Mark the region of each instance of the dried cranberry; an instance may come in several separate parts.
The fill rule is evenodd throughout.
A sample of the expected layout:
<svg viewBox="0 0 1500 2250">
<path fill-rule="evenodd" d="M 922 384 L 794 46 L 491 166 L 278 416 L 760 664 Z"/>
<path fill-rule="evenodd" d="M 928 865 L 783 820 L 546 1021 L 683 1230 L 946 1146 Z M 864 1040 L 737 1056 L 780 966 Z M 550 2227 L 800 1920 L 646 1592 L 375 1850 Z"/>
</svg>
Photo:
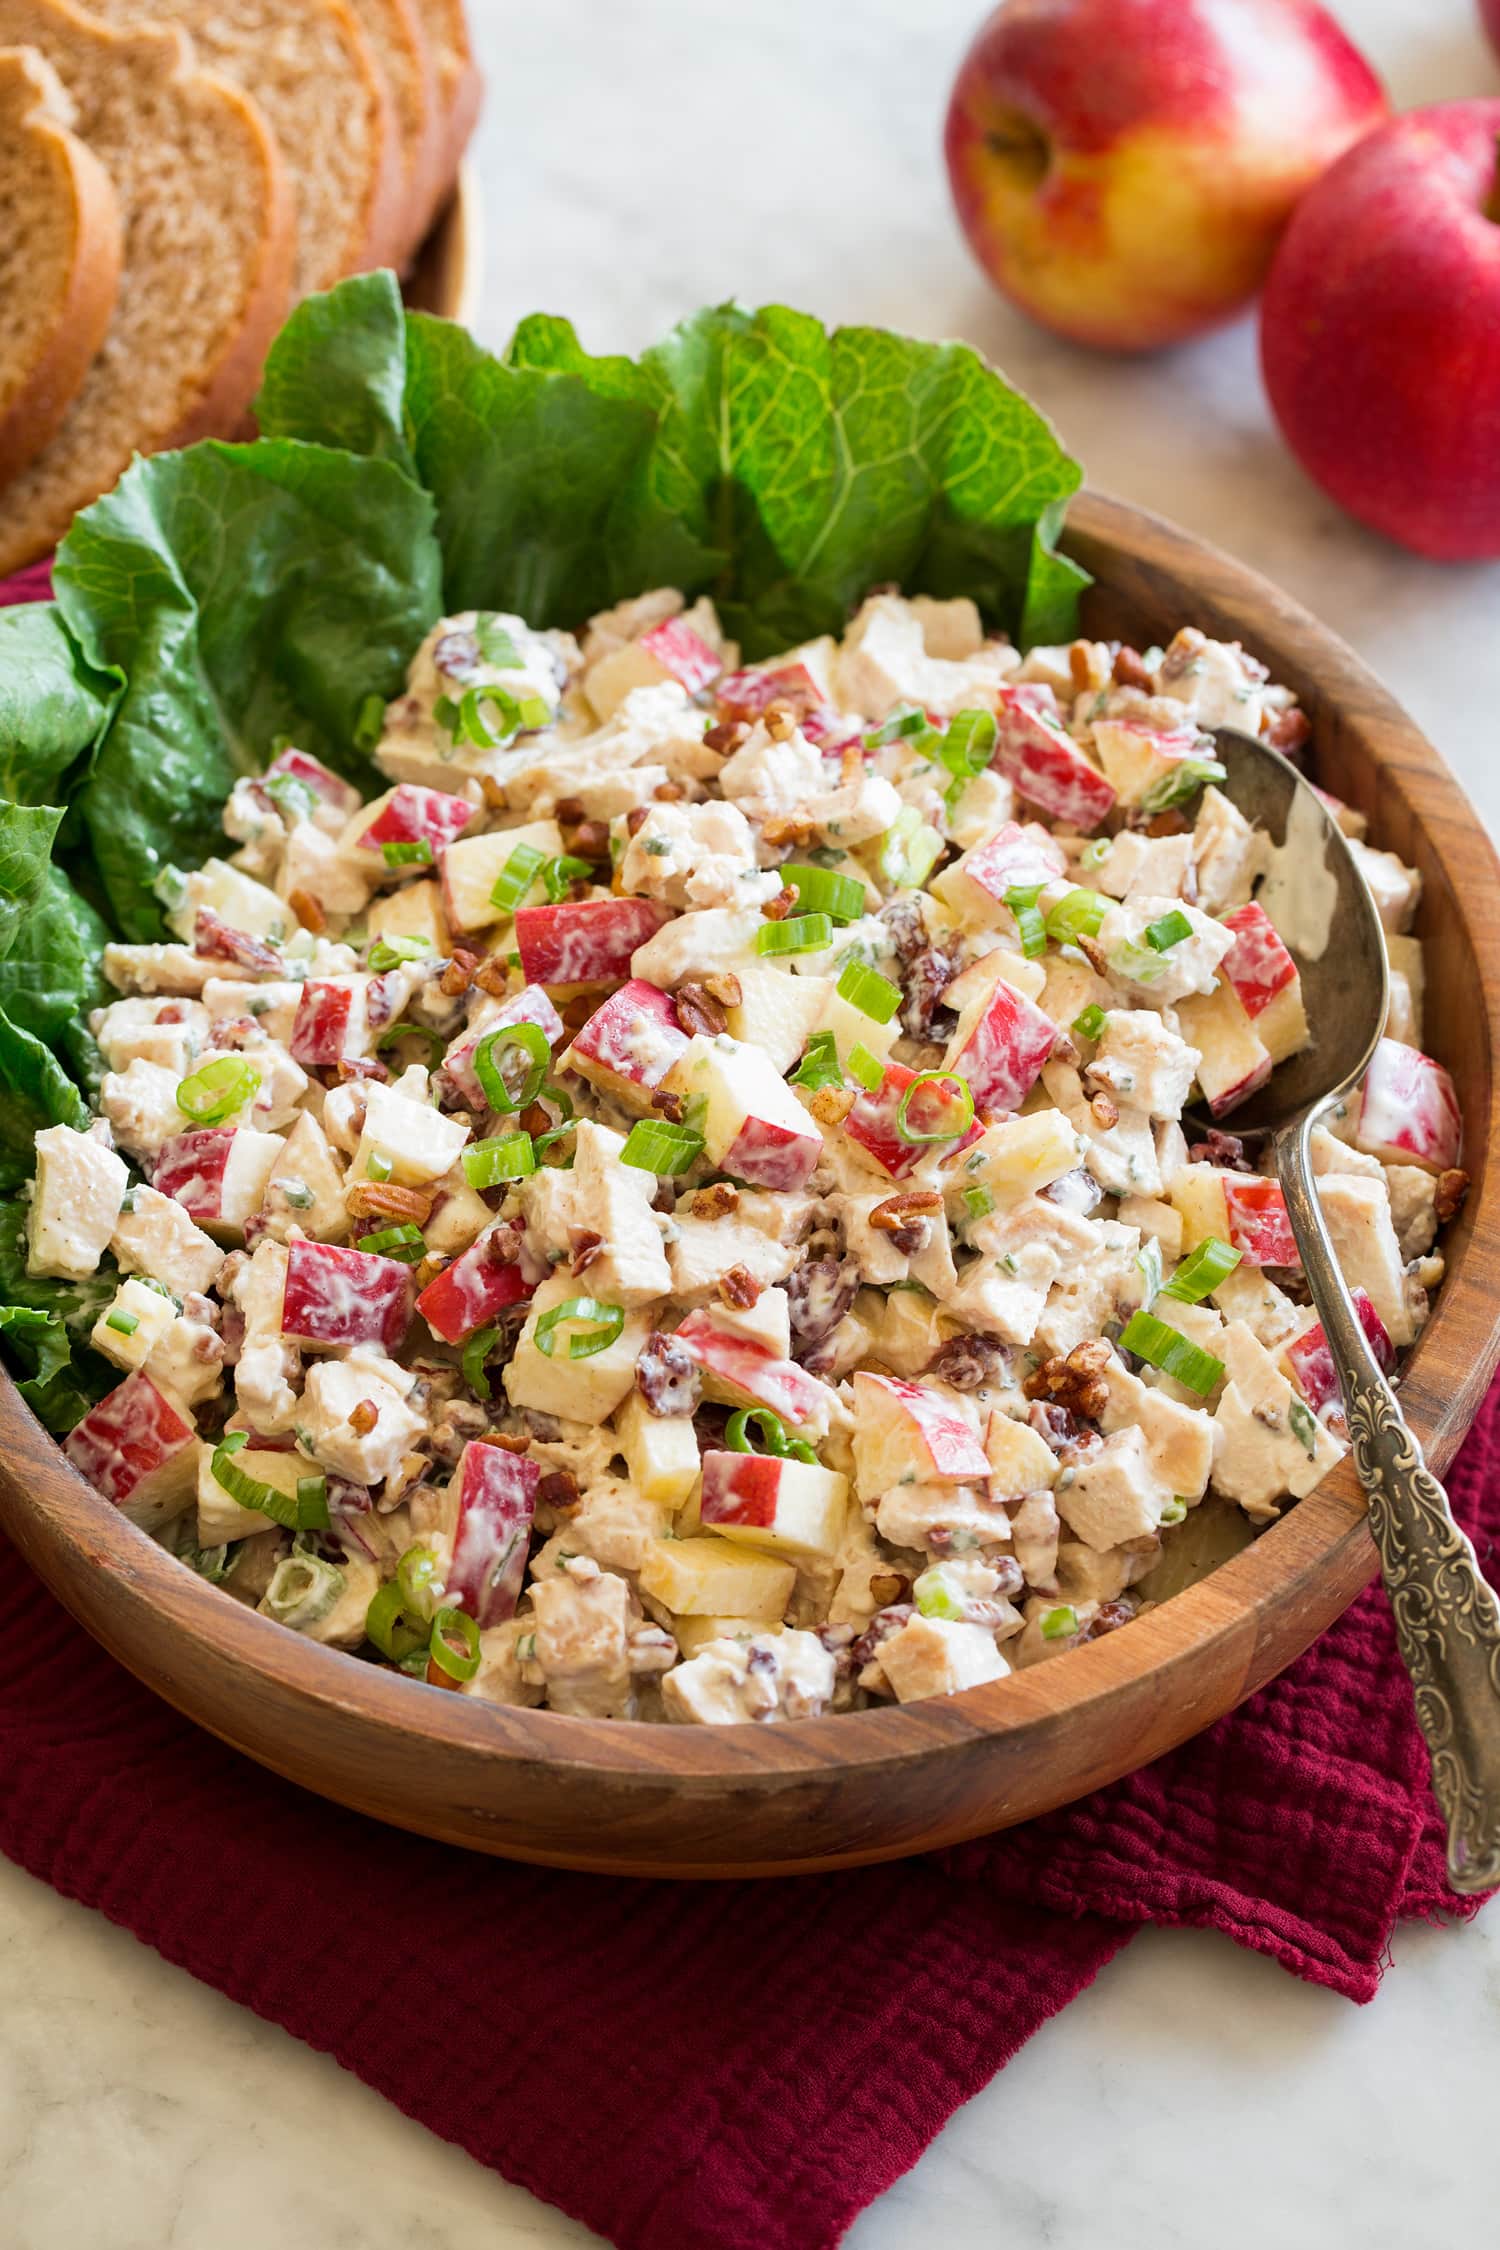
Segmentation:
<svg viewBox="0 0 1500 2250">
<path fill-rule="evenodd" d="M 787 1279 L 786 1290 L 794 1356 L 808 1351 L 831 1335 L 850 1310 L 859 1286 L 859 1261 L 826 1256 L 807 1261 Z"/>
<path fill-rule="evenodd" d="M 674 1336 L 654 1331 L 640 1354 L 635 1371 L 635 1383 L 650 1413 L 662 1417 L 689 1415 L 695 1410 L 701 1391 L 701 1382 L 697 1365 L 688 1351 Z"/>
</svg>

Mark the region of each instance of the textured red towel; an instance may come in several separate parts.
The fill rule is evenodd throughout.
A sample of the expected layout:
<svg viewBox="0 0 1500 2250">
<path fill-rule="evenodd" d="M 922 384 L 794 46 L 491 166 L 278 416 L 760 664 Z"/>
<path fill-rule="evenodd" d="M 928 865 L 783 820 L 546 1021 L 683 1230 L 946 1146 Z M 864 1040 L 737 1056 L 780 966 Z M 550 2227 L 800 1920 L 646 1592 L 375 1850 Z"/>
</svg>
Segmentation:
<svg viewBox="0 0 1500 2250">
<path fill-rule="evenodd" d="M 1002 1837 L 897 1867 L 766 1885 L 659 1886 L 506 1867 L 385 1830 L 280 1783 L 220 1747 L 151 1698 L 73 1627 L 10 1551 L 1 1545 L 0 1850 L 60 1890 L 95 1906 L 197 1976 L 339 2059 L 408 2113 L 630 2250 L 821 2250 L 917 2157 L 942 2124 L 1148 1920 L 1211 1926 L 1355 2000 L 1373 1995 L 1398 1920 L 1474 1911 L 1443 1891 L 1442 1841 L 1387 1610 L 1374 1589 L 1283 1678 L 1180 1751 L 1079 1805 Z M 1500 1526 L 1500 1387 L 1496 1387 L 1449 1481 L 1490 1573 Z M 452 2023 L 483 2024 L 477 2060 Z M 46 593 L 35 573 L 20 598 Z"/>
</svg>

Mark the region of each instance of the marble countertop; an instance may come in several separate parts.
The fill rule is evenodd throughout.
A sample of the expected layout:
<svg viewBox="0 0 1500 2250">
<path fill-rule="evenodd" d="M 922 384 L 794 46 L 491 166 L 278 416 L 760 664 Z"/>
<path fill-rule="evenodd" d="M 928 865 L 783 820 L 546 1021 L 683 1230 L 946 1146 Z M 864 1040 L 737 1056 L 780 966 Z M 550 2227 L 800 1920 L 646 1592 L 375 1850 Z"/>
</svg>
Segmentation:
<svg viewBox="0 0 1500 2250">
<path fill-rule="evenodd" d="M 530 10 L 470 0 L 491 93 L 475 156 L 486 199 L 487 272 L 479 332 L 497 344 L 524 311 L 566 311 L 593 349 L 638 349 L 699 303 L 733 295 L 973 342 L 1040 400 L 1100 486 L 1173 516 L 1273 576 L 1356 645 L 1436 739 L 1491 824 L 1500 827 L 1500 571 L 1429 567 L 1361 533 L 1309 486 L 1275 437 L 1257 380 L 1251 323 L 1161 361 L 1117 366 L 1061 346 L 1011 315 L 970 264 L 951 217 L 936 142 L 946 90 L 983 0 L 769 0 L 733 9 L 713 0 L 553 0 Z M 1357 2240 L 1367 2250 L 1494 2235 L 1492 2167 L 1485 2153 L 1500 2042 L 1500 1911 L 1462 1929 L 1403 1931 L 1379 1999 L 1361 2011 L 1205 1934 L 1147 1932 L 954 2121 L 909 2175 L 852 2229 L 851 2250 L 902 2250 L 924 2238 L 961 2250 L 1007 2242 L 1063 2250 L 1198 2250 L 1323 2250 Z M 560 2250 L 595 2238 L 412 2124 L 332 2063 L 193 1982 L 117 1929 L 0 1862 L 0 1962 L 6 1995 L 0 2075 L 0 2240 L 19 2250 L 456 2250 Z M 1384 72 L 1400 106 L 1500 87 L 1466 0 L 1342 0 L 1335 11 Z"/>
</svg>

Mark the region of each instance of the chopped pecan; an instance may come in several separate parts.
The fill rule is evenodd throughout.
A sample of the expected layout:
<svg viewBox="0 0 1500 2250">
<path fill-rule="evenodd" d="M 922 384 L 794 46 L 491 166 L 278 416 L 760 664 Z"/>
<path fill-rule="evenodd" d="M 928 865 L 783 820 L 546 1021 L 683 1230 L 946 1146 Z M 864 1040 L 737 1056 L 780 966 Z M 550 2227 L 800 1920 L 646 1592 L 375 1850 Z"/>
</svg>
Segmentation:
<svg viewBox="0 0 1500 2250">
<path fill-rule="evenodd" d="M 599 1006 L 599 995 L 595 993 L 581 993 L 563 1003 L 559 1010 L 563 1024 L 569 1031 L 576 1031 L 582 1028 Z"/>
<path fill-rule="evenodd" d="M 679 1025 L 686 1034 L 716 1037 L 727 1030 L 727 1015 L 725 1007 L 709 990 L 705 982 L 691 978 L 680 984 L 673 994 L 674 1007 Z"/>
<path fill-rule="evenodd" d="M 1108 1092 L 1101 1090 L 1091 1098 L 1089 1106 L 1092 1117 L 1101 1130 L 1110 1130 L 1119 1124 L 1120 1111 L 1117 1104 Z"/>
<path fill-rule="evenodd" d="M 1094 654 L 1092 644 L 1079 638 L 1071 644 L 1068 652 L 1069 672 L 1074 691 L 1082 694 L 1095 684 Z"/>
<path fill-rule="evenodd" d="M 507 798 L 505 788 L 490 775 L 482 775 L 480 779 L 481 792 L 487 809 L 494 811 L 506 810 Z"/>
<path fill-rule="evenodd" d="M 379 1410 L 371 1400 L 366 1399 L 358 1402 L 348 1416 L 349 1425 L 357 1435 L 366 1435 L 376 1427 L 379 1419 Z"/>
<path fill-rule="evenodd" d="M 739 1193 L 729 1182 L 715 1182 L 697 1190 L 694 1195 L 691 1210 L 692 1216 L 702 1219 L 715 1219 L 723 1217 L 738 1209 Z"/>
<path fill-rule="evenodd" d="M 1470 1176 L 1464 1169 L 1450 1168 L 1440 1173 L 1436 1185 L 1434 1207 L 1435 1216 L 1439 1224 L 1446 1224 L 1462 1210 L 1470 1185 Z"/>
<path fill-rule="evenodd" d="M 288 903 L 302 925 L 316 936 L 328 930 L 328 918 L 323 906 L 313 895 L 303 888 L 295 888 L 288 894 Z"/>
<path fill-rule="evenodd" d="M 1080 1344 L 1065 1356 L 1052 1356 L 1024 1380 L 1022 1387 L 1025 1398 L 1057 1405 L 1071 1413 L 1096 1420 L 1108 1404 L 1109 1390 L 1103 1374 L 1111 1363 L 1111 1347 L 1101 1339 Z"/>
<path fill-rule="evenodd" d="M 966 1333 L 951 1338 L 941 1345 L 929 1361 L 924 1372 L 960 1391 L 975 1390 L 996 1379 L 1008 1356 L 1003 1345 L 981 1335 Z"/>
<path fill-rule="evenodd" d="M 508 976 L 504 960 L 497 956 L 491 956 L 479 962 L 473 974 L 474 985 L 481 991 L 492 997 L 504 997 L 508 990 Z"/>
<path fill-rule="evenodd" d="M 554 810 L 554 816 L 560 826 L 566 828 L 575 827 L 586 818 L 586 810 L 583 800 L 575 796 L 570 796 L 557 801 Z"/>
<path fill-rule="evenodd" d="M 800 847 L 810 844 L 816 833 L 816 823 L 808 814 L 799 812 L 787 815 L 772 814 L 762 822 L 762 836 L 767 845 L 777 849 L 784 846 Z"/>
<path fill-rule="evenodd" d="M 706 975 L 702 980 L 703 989 L 726 1008 L 737 1008 L 742 1004 L 743 994 L 740 979 L 731 971 L 717 971 Z"/>
<path fill-rule="evenodd" d="M 345 1192 L 346 1207 L 351 1217 L 377 1216 L 422 1226 L 430 1216 L 434 1200 L 434 1192 L 393 1183 L 378 1183 L 361 1180 L 348 1185 Z"/>
<path fill-rule="evenodd" d="M 604 1238 L 596 1232 L 587 1229 L 575 1228 L 570 1230 L 571 1272 L 576 1277 L 582 1275 L 599 1257 L 604 1249 Z"/>
<path fill-rule="evenodd" d="M 1085 932 L 1079 932 L 1075 941 L 1094 971 L 1103 978 L 1109 975 L 1109 962 L 1106 952 L 1096 939 Z"/>
<path fill-rule="evenodd" d="M 1122 645 L 1113 659 L 1112 676 L 1115 684 L 1150 692 L 1153 684 L 1151 674 L 1139 652 L 1129 645 Z"/>
<path fill-rule="evenodd" d="M 446 996 L 456 998 L 467 992 L 472 985 L 481 957 L 462 948 L 455 947 L 439 978 L 440 991 Z"/>
<path fill-rule="evenodd" d="M 533 1440 L 523 1433 L 489 1430 L 483 1433 L 476 1442 L 496 1447 L 518 1455 L 528 1454 Z"/>
<path fill-rule="evenodd" d="M 757 1303 L 761 1294 L 761 1286 L 743 1264 L 735 1264 L 721 1278 L 718 1285 L 720 1297 L 727 1306 L 737 1310 L 749 1310 Z"/>
<path fill-rule="evenodd" d="M 685 1103 L 683 1097 L 665 1088 L 659 1088 L 651 1095 L 651 1108 L 670 1122 L 681 1123 L 685 1114 Z"/>
<path fill-rule="evenodd" d="M 762 715 L 762 724 L 773 741 L 782 741 L 789 738 L 798 725 L 798 713 L 791 702 L 779 698 L 768 703 Z"/>
<path fill-rule="evenodd" d="M 626 828 L 628 836 L 635 837 L 649 818 L 649 808 L 645 806 L 635 806 L 626 814 Z"/>
<path fill-rule="evenodd" d="M 651 1414 L 664 1418 L 692 1414 L 702 1391 L 699 1370 L 688 1349 L 673 1336 L 656 1330 L 649 1336 L 635 1367 L 635 1384 Z"/>
<path fill-rule="evenodd" d="M 255 974 L 281 976 L 284 965 L 279 951 L 263 939 L 232 927 L 209 909 L 199 906 L 195 915 L 193 949 L 199 957 L 221 958 L 231 961 Z"/>
<path fill-rule="evenodd" d="M 777 921 L 785 919 L 797 904 L 798 894 L 792 886 L 784 886 L 781 891 L 762 907 L 762 913 L 767 920 Z"/>
<path fill-rule="evenodd" d="M 1198 628 L 1189 626 L 1178 630 L 1166 652 L 1159 670 L 1162 681 L 1179 680 L 1188 674 L 1207 645 L 1206 637 Z"/>
<path fill-rule="evenodd" d="M 708 727 L 703 738 L 705 746 L 716 754 L 728 755 L 738 749 L 748 737 L 749 728 L 742 720 L 729 719 Z"/>
<path fill-rule="evenodd" d="M 681 801 L 686 794 L 685 785 L 677 780 L 669 779 L 656 785 L 652 793 L 654 801 L 664 803 L 673 803 Z"/>
<path fill-rule="evenodd" d="M 1286 755 L 1292 755 L 1305 744 L 1311 735 L 1311 723 L 1304 711 L 1294 706 L 1272 717 L 1265 730 L 1265 738 L 1269 746 Z"/>
<path fill-rule="evenodd" d="M 363 1079 L 385 1082 L 389 1081 L 390 1072 L 386 1065 L 375 1058 L 341 1058 L 335 1067 L 335 1078 L 340 1084 Z"/>
<path fill-rule="evenodd" d="M 864 778 L 865 764 L 862 740 L 857 739 L 844 745 L 839 753 L 841 784 L 845 786 L 858 785 Z"/>
<path fill-rule="evenodd" d="M 1176 808 L 1168 808 L 1153 815 L 1146 823 L 1143 832 L 1148 838 L 1159 838 L 1189 833 L 1193 824 L 1183 812 Z"/>
<path fill-rule="evenodd" d="M 932 1216 L 942 1209 L 942 1195 L 935 1189 L 917 1189 L 894 1194 L 875 1206 L 869 1214 L 869 1224 L 876 1229 L 894 1234 L 914 1219 Z"/>
<path fill-rule="evenodd" d="M 901 1601 L 910 1592 L 910 1581 L 898 1573 L 887 1571 L 872 1574 L 869 1580 L 869 1591 L 879 1608 L 887 1608 Z"/>
<path fill-rule="evenodd" d="M 811 1097 L 810 1110 L 817 1122 L 830 1127 L 841 1124 L 853 1108 L 856 1096 L 852 1089 L 826 1086 L 817 1089 Z"/>
<path fill-rule="evenodd" d="M 537 1487 L 535 1498 L 538 1505 L 550 1507 L 555 1513 L 567 1513 L 578 1506 L 580 1498 L 580 1490 L 576 1475 L 565 1469 L 557 1469 L 543 1475 Z"/>
<path fill-rule="evenodd" d="M 564 839 L 568 852 L 593 864 L 607 864 L 610 857 L 610 832 L 608 822 L 597 819 L 586 819 L 564 829 Z"/>
</svg>

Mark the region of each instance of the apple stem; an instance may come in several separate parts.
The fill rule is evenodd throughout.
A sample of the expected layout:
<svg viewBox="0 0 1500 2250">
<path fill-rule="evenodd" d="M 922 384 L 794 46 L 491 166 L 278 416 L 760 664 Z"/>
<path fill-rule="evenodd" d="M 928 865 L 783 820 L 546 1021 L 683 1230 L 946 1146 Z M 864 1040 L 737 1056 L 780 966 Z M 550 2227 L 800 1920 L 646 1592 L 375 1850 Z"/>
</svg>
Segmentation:
<svg viewBox="0 0 1500 2250">
<path fill-rule="evenodd" d="M 1050 167 L 1051 151 L 1048 139 L 1039 127 L 1019 112 L 1011 112 L 999 123 L 987 128 L 984 135 L 985 145 L 991 153 L 1011 166 L 1028 186 L 1039 185 Z"/>
<path fill-rule="evenodd" d="M 1497 135 L 1496 150 L 1496 172 L 1487 197 L 1481 208 L 1484 216 L 1495 224 L 1500 224 L 1500 135 Z"/>
</svg>

